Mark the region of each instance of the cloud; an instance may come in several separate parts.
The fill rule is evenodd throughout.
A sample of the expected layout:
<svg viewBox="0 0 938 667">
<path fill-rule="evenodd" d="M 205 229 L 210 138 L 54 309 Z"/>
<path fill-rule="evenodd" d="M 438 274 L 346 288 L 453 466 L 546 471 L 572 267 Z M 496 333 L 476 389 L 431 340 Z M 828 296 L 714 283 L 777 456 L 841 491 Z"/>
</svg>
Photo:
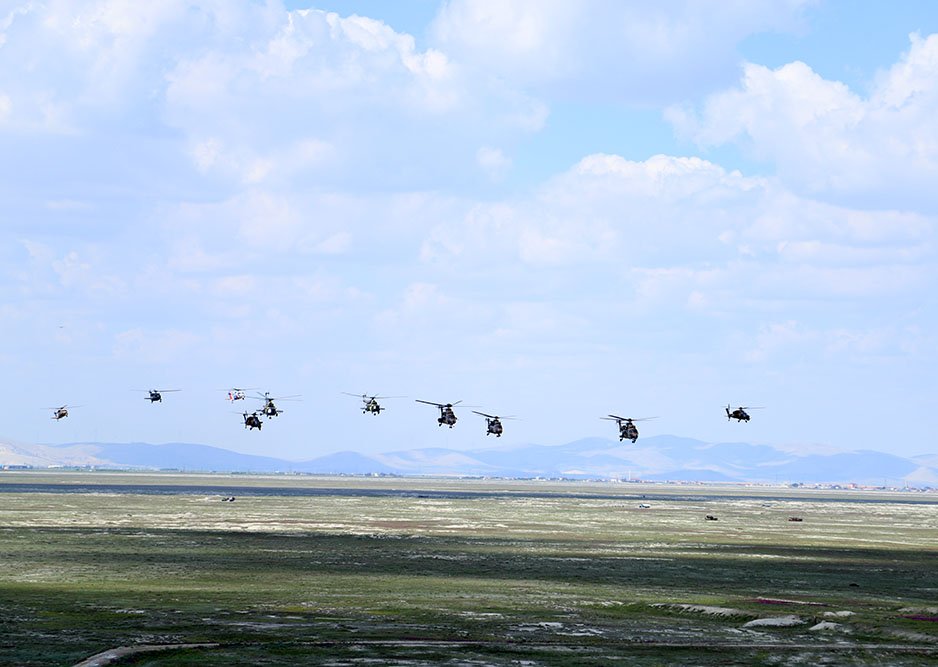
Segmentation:
<svg viewBox="0 0 938 667">
<path fill-rule="evenodd" d="M 499 149 L 486 146 L 482 146 L 476 153 L 476 159 L 479 166 L 490 175 L 493 180 L 500 180 L 511 165 L 511 160 Z"/>
<path fill-rule="evenodd" d="M 109 299 L 123 295 L 127 289 L 126 282 L 120 274 L 113 271 L 114 267 L 108 265 L 110 250 L 104 245 L 85 243 L 63 250 L 46 243 L 29 239 L 22 239 L 21 244 L 29 256 L 29 263 L 14 273 L 14 277 L 24 295 L 62 296 L 67 294 L 71 298 Z"/>
<path fill-rule="evenodd" d="M 820 361 L 838 357 L 848 359 L 850 363 L 865 364 L 874 363 L 888 357 L 898 358 L 906 355 L 926 344 L 920 331 L 888 324 L 877 324 L 863 328 L 850 329 L 841 327 L 833 327 L 825 329 L 814 327 L 807 323 L 793 320 L 771 322 L 761 325 L 751 338 L 744 354 L 746 361 L 760 364 L 781 362 L 802 363 L 808 356 Z"/>
<path fill-rule="evenodd" d="M 92 0 L 82 3 L 52 0 L 0 18 L 0 32 L 6 40 L 0 51 L 0 71 L 23 74 L 0 78 L 0 130 L 27 156 L 36 135 L 61 135 L 86 140 L 80 155 L 96 154 L 95 165 L 113 170 L 115 179 L 127 179 L 127 171 L 103 147 L 112 139 L 125 152 L 163 151 L 162 167 L 153 176 L 185 189 L 187 177 L 172 160 L 178 152 L 207 184 L 218 186 L 323 187 L 368 182 L 378 189 L 393 185 L 439 183 L 445 174 L 460 174 L 483 183 L 489 174 L 478 172 L 477 147 L 498 145 L 505 156 L 522 137 L 541 128 L 547 115 L 544 104 L 505 84 L 455 62 L 440 49 L 418 48 L 412 35 L 397 32 L 378 19 L 313 10 L 287 11 L 280 2 L 219 2 L 215 0 L 164 0 L 141 7 L 126 0 Z"/>
<path fill-rule="evenodd" d="M 463 228 L 457 232 L 449 225 L 438 226 L 431 234 L 422 252 L 425 259 L 446 259 L 448 255 L 488 258 L 512 256 L 532 265 L 581 265 L 585 263 L 617 264 L 625 267 L 660 261 L 666 256 L 673 261 L 727 254 L 727 250 L 717 237 L 727 226 L 727 216 L 751 213 L 752 201 L 765 196 L 765 188 L 758 179 L 749 179 L 698 158 L 678 158 L 660 155 L 638 163 L 614 155 L 598 154 L 587 156 L 569 170 L 549 180 L 532 196 L 519 201 L 474 206 L 464 217 Z"/>
<path fill-rule="evenodd" d="M 196 335 L 188 331 L 174 329 L 157 331 L 135 328 L 120 332 L 114 338 L 113 354 L 116 359 L 124 361 L 142 362 L 148 364 L 170 364 L 183 357 L 202 341 L 202 337 Z"/>
<path fill-rule="evenodd" d="M 753 307 L 770 310 L 799 300 L 806 303 L 896 297 L 919 293 L 933 281 L 934 226 L 928 217 L 910 212 L 858 210 L 797 196 L 773 179 L 747 177 L 702 159 L 658 155 L 643 161 L 631 161 L 615 155 L 589 155 L 565 172 L 545 182 L 534 194 L 516 199 L 468 206 L 459 220 L 432 227 L 422 247 L 421 259 L 439 270 L 471 276 L 498 275 L 505 299 L 523 293 L 539 283 L 563 286 L 560 293 L 585 294 L 646 309 L 740 314 Z"/>
<path fill-rule="evenodd" d="M 775 69 L 753 64 L 745 65 L 739 87 L 709 96 L 700 109 L 674 107 L 667 113 L 677 130 L 704 147 L 740 142 L 757 157 L 772 162 L 787 185 L 800 193 L 879 208 L 938 211 L 938 192 L 931 186 L 938 174 L 938 35 L 925 38 L 912 34 L 910 48 L 895 65 L 878 75 L 868 96 L 862 98 L 841 82 L 825 80 L 804 63 L 794 62 Z"/>
<path fill-rule="evenodd" d="M 417 50 L 413 36 L 396 32 L 380 21 L 360 16 L 343 17 L 314 9 L 279 14 L 268 26 L 252 35 L 253 48 L 217 48 L 182 56 L 166 77 L 164 120 L 191 139 L 193 156 L 202 170 L 226 169 L 253 184 L 286 178 L 332 178 L 339 174 L 385 178 L 390 174 L 436 175 L 438 165 L 463 156 L 467 167 L 470 161 L 469 142 L 474 138 L 507 138 L 540 128 L 544 114 L 542 105 L 498 84 L 472 75 L 437 49 Z M 437 143 L 433 152 L 425 150 L 427 140 Z M 454 124 L 462 128 L 460 133 L 450 131 Z"/>
<path fill-rule="evenodd" d="M 40 3 L 27 2 L 15 9 L 0 26 L 4 27 L 0 65 L 4 70 L 21 72 L 23 76 L 6 79 L 13 110 L 7 124 L 20 131 L 62 133 L 78 133 L 106 119 L 112 122 L 114 110 L 127 110 L 152 93 L 152 78 L 167 62 L 166 44 L 159 37 L 174 34 L 181 38 L 191 33 L 186 28 L 190 6 L 183 0 L 163 0 L 142 5 L 124 0 L 98 0 L 76 3 L 65 0 L 50 0 Z"/>
<path fill-rule="evenodd" d="M 803 9 L 808 3 L 801 0 L 703 4 L 690 1 L 660 3 L 614 0 L 584 0 L 573 3 L 556 0 L 519 0 L 511 3 L 494 0 L 451 0 L 442 7 L 431 28 L 432 42 L 457 60 L 489 72 L 527 90 L 556 99 L 647 104 L 682 100 L 730 81 L 737 60 L 736 45 L 747 36 L 761 32 L 794 30 L 800 26 Z"/>
</svg>

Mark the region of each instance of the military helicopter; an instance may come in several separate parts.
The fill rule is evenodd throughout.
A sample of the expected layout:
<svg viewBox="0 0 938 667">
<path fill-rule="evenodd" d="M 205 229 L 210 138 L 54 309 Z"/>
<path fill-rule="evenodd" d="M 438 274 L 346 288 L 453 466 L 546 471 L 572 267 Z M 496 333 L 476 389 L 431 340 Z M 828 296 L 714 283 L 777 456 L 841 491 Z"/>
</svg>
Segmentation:
<svg viewBox="0 0 938 667">
<path fill-rule="evenodd" d="M 611 420 L 616 421 L 619 428 L 619 438 L 620 442 L 628 438 L 634 444 L 637 439 L 639 434 L 634 422 L 654 419 L 657 417 L 639 418 L 626 418 L 610 414 L 606 417 L 602 417 L 601 419 Z"/>
<path fill-rule="evenodd" d="M 251 430 L 255 429 L 262 430 L 262 422 L 257 411 L 250 413 L 246 412 L 242 413 L 245 428 Z"/>
<path fill-rule="evenodd" d="M 157 390 L 151 389 L 149 390 L 136 390 L 139 391 L 145 391 L 149 394 L 144 398 L 152 403 L 157 402 L 162 402 L 162 394 L 165 393 L 182 391 L 178 389 L 168 389 L 170 390 L 162 389 Z"/>
<path fill-rule="evenodd" d="M 273 401 L 278 400 L 294 400 L 298 399 L 300 395 L 294 395 L 282 397 L 270 397 L 269 392 L 265 392 L 263 395 L 259 394 L 255 397 L 250 397 L 265 401 L 264 405 L 261 409 L 261 413 L 265 416 L 270 417 L 275 417 L 282 413 L 283 411 L 277 408 Z"/>
<path fill-rule="evenodd" d="M 245 388 L 232 388 L 227 391 L 227 400 L 233 402 L 239 400 L 244 400 L 246 397 L 246 391 L 249 390 L 258 389 L 253 387 L 249 387 Z"/>
<path fill-rule="evenodd" d="M 378 399 L 386 400 L 384 399 L 405 398 L 402 396 L 379 396 L 375 395 L 371 396 L 365 394 L 359 395 L 346 392 L 342 392 L 343 394 L 361 399 L 363 404 L 362 409 L 363 414 L 371 413 L 377 416 L 381 411 L 387 409 L 378 404 Z"/>
<path fill-rule="evenodd" d="M 735 418 L 739 422 L 743 421 L 750 422 L 750 416 L 745 410 L 764 409 L 760 406 L 756 407 L 739 407 L 731 411 L 729 403 L 725 408 L 728 420 L 728 421 Z"/>
<path fill-rule="evenodd" d="M 52 419 L 57 421 L 63 418 L 68 417 L 68 409 L 71 408 L 73 409 L 80 406 L 72 406 L 64 405 L 59 407 L 53 407 L 45 408 L 53 411 Z"/>
<path fill-rule="evenodd" d="M 452 428 L 456 424 L 457 418 L 453 410 L 454 406 L 462 402 L 463 401 L 457 401 L 453 403 L 441 404 L 433 402 L 416 399 L 416 402 L 437 406 L 440 410 L 440 417 L 437 419 L 439 427 L 445 424 Z"/>
<path fill-rule="evenodd" d="M 487 424 L 487 430 L 486 435 L 494 434 L 497 437 L 501 437 L 503 431 L 503 427 L 501 423 L 501 419 L 509 420 L 516 418 L 512 416 L 500 417 L 483 413 L 473 410 L 472 413 L 485 417 Z"/>
</svg>

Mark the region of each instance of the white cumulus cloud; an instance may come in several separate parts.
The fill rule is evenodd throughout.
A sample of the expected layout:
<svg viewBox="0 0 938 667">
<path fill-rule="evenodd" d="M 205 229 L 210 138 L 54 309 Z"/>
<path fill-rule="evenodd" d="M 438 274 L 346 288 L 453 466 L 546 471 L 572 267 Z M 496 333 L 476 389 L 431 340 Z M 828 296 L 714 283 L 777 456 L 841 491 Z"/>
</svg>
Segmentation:
<svg viewBox="0 0 938 667">
<path fill-rule="evenodd" d="M 524 198 L 470 206 L 459 221 L 440 224 L 431 229 L 423 245 L 421 258 L 429 264 L 474 274 L 515 261 L 542 276 L 562 275 L 569 290 L 581 289 L 602 299 L 617 291 L 618 299 L 653 308 L 735 311 L 760 302 L 763 309 L 794 300 L 809 302 L 919 293 L 933 280 L 934 228 L 928 216 L 909 212 L 859 210 L 794 195 L 773 179 L 747 177 L 702 159 L 658 155 L 643 161 L 630 161 L 614 154 L 589 155 Z M 529 284 L 521 267 L 512 278 L 501 277 L 504 286 Z"/>
<path fill-rule="evenodd" d="M 672 108 L 668 115 L 679 131 L 705 147 L 735 142 L 745 145 L 756 156 L 776 164 L 780 178 L 800 192 L 882 208 L 938 210 L 938 191 L 932 186 L 938 176 L 938 35 L 912 36 L 910 48 L 894 66 L 881 73 L 868 96 L 858 95 L 841 82 L 826 80 L 804 63 L 794 62 L 775 69 L 747 63 L 739 87 L 709 96 L 700 109 Z"/>
<path fill-rule="evenodd" d="M 638 0 L 513 0 L 451 0 L 442 7 L 430 31 L 435 44 L 453 56 L 528 89 L 559 98 L 646 103 L 681 100 L 712 88 L 713 84 L 727 82 L 738 59 L 734 48 L 742 39 L 754 33 L 797 29 L 806 2 L 802 0 L 703 3 L 687 0 L 651 3 Z"/>
<path fill-rule="evenodd" d="M 157 177 L 180 173 L 173 151 L 188 159 L 196 172 L 231 186 L 370 183 L 380 186 L 439 182 L 444 174 L 458 173 L 486 182 L 476 160 L 477 147 L 495 145 L 507 155 L 520 138 L 544 126 L 546 105 L 507 84 L 465 67 L 438 48 L 419 48 L 412 35 L 396 31 L 380 20 L 310 9 L 288 10 L 278 1 L 264 3 L 211 0 L 162 0 L 141 4 L 125 0 L 52 1 L 26 4 L 0 17 L 0 128 L 26 153 L 31 134 L 57 134 L 83 138 L 104 158 L 100 145 L 112 140 L 124 151 L 159 151 L 165 168 Z"/>
</svg>

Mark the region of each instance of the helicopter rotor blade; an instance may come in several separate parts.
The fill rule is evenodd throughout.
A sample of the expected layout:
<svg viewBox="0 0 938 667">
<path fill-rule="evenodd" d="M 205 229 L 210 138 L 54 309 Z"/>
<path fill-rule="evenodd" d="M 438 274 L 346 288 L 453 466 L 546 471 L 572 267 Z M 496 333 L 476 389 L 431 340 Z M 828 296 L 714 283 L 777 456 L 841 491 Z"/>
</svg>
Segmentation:
<svg viewBox="0 0 938 667">
<path fill-rule="evenodd" d="M 485 417 L 489 419 L 504 420 L 519 420 L 519 418 L 513 415 L 500 416 L 496 415 L 492 415 L 474 410 L 472 412 L 481 416 Z"/>
<path fill-rule="evenodd" d="M 258 393 L 257 396 L 249 396 L 248 398 L 267 401 L 295 400 L 297 401 L 300 400 L 302 395 L 276 396 L 270 396 L 269 393 L 264 395 Z"/>
<path fill-rule="evenodd" d="M 416 402 L 418 402 L 435 406 L 439 408 L 445 407 L 445 405 L 443 404 L 433 402 L 419 399 L 415 399 Z"/>
</svg>

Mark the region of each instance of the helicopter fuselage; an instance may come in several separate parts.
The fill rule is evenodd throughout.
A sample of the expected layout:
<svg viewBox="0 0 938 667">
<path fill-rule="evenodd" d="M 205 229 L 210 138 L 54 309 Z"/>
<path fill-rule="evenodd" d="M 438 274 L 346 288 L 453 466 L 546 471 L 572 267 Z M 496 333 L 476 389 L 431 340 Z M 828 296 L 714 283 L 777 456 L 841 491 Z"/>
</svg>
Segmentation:
<svg viewBox="0 0 938 667">
<path fill-rule="evenodd" d="M 620 438 L 619 438 L 620 442 L 627 439 L 632 441 L 633 445 L 637 441 L 638 435 L 638 429 L 631 420 L 627 420 L 619 423 Z"/>
<path fill-rule="evenodd" d="M 457 418 L 451 406 L 444 406 L 440 408 L 441 415 L 437 420 L 439 426 L 447 425 L 450 428 L 454 428 L 453 427 L 457 421 Z"/>
<path fill-rule="evenodd" d="M 743 410 L 742 408 L 738 408 L 732 411 L 728 408 L 726 409 L 728 420 L 733 419 L 737 419 L 738 422 L 746 421 L 746 422 L 750 421 L 750 415 Z"/>
<path fill-rule="evenodd" d="M 363 410 L 363 414 L 370 413 L 376 415 L 380 414 L 381 410 L 383 409 L 377 401 L 376 399 L 372 398 L 364 401 Z"/>
<path fill-rule="evenodd" d="M 245 413 L 243 415 L 245 428 L 252 430 L 255 428 L 261 430 L 262 426 L 262 422 L 258 416 L 256 412 L 251 414 Z"/>
<path fill-rule="evenodd" d="M 499 419 L 497 418 L 486 419 L 487 423 L 487 431 L 486 435 L 492 434 L 499 438 L 503 432 L 503 427 Z"/>
</svg>

